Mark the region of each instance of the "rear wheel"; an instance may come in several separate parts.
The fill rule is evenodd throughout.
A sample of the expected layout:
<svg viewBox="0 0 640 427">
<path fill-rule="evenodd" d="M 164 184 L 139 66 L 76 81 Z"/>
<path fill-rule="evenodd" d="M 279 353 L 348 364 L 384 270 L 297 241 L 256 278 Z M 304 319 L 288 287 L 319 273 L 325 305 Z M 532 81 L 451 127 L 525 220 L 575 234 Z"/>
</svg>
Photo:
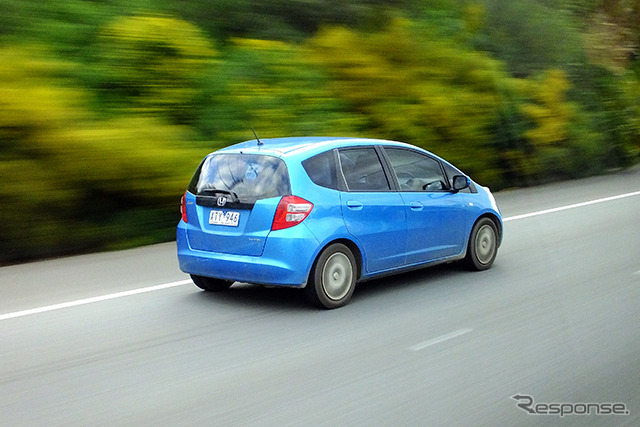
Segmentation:
<svg viewBox="0 0 640 427">
<path fill-rule="evenodd" d="M 201 276 L 194 275 L 190 275 L 195 285 L 202 289 L 206 291 L 213 292 L 218 292 L 226 290 L 230 287 L 233 283 L 229 281 Z"/>
<path fill-rule="evenodd" d="M 306 295 L 309 301 L 320 307 L 330 309 L 336 308 L 346 305 L 354 291 L 357 277 L 355 257 L 346 245 L 340 244 L 332 244 L 323 251 L 316 261 L 310 275 L 310 279 L 305 289 Z"/>
<path fill-rule="evenodd" d="M 488 218 L 481 218 L 474 226 L 471 233 L 468 245 L 467 252 L 464 262 L 468 268 L 479 271 L 487 269 L 491 267 L 496 257 L 498 246 L 498 237 L 497 228 L 494 222 Z"/>
</svg>

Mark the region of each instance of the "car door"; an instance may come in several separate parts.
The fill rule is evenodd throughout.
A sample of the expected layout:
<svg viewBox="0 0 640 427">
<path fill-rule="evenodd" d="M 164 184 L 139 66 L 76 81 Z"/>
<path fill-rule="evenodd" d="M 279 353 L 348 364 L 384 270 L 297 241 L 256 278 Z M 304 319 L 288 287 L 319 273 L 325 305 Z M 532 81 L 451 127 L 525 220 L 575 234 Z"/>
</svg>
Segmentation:
<svg viewBox="0 0 640 427">
<path fill-rule="evenodd" d="M 384 151 L 397 179 L 401 197 L 405 205 L 407 228 L 407 264 L 414 264 L 432 261 L 460 254 L 464 248 L 466 199 L 464 194 L 451 192 L 449 182 L 446 177 L 440 161 L 424 153 L 409 149 L 385 147 Z"/>
<path fill-rule="evenodd" d="M 358 147 L 339 150 L 340 168 L 346 184 L 346 191 L 341 192 L 342 213 L 347 231 L 355 237 L 363 251 L 363 259 L 365 271 L 371 273 L 382 271 L 404 265 L 405 261 L 406 235 L 406 223 L 405 202 L 397 191 L 392 190 L 389 178 L 384 170 L 377 150 L 373 147 Z"/>
</svg>

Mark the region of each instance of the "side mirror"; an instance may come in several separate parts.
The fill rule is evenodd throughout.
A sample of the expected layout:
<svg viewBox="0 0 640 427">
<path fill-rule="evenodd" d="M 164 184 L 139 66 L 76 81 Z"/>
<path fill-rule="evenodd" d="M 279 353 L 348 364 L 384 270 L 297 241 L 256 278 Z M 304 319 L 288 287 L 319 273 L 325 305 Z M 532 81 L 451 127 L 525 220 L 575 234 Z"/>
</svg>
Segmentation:
<svg viewBox="0 0 640 427">
<path fill-rule="evenodd" d="M 456 193 L 460 191 L 469 187 L 471 183 L 470 178 L 467 177 L 462 175 L 457 175 L 453 177 L 453 185 L 452 192 Z"/>
</svg>

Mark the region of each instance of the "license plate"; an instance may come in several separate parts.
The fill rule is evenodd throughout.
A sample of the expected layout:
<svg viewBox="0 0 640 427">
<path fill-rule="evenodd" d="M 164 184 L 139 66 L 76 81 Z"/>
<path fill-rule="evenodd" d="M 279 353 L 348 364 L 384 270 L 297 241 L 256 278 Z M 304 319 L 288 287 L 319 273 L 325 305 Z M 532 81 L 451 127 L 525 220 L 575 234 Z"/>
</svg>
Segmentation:
<svg viewBox="0 0 640 427">
<path fill-rule="evenodd" d="M 212 210 L 210 213 L 209 224 L 213 225 L 217 225 L 230 226 L 234 227 L 238 226 L 240 214 L 239 212 L 231 211 Z"/>
</svg>

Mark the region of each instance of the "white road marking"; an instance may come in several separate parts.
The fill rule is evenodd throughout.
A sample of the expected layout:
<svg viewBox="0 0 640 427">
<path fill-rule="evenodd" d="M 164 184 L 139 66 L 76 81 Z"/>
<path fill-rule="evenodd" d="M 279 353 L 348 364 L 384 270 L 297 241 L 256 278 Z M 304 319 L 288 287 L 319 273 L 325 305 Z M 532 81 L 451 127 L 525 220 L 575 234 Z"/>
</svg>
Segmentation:
<svg viewBox="0 0 640 427">
<path fill-rule="evenodd" d="M 14 312 L 0 315 L 0 321 L 41 313 L 88 304 L 135 295 L 145 293 L 161 290 L 184 285 L 193 282 L 189 279 L 185 280 L 158 285 L 126 291 L 88 298 L 62 303 L 41 307 Z"/>
<path fill-rule="evenodd" d="M 587 206 L 611 201 L 629 197 L 636 196 L 640 195 L 640 191 L 629 193 L 583 202 L 559 207 L 515 216 L 503 218 L 503 222 L 513 221 L 548 214 L 566 210 L 571 209 L 583 207 Z"/>
<path fill-rule="evenodd" d="M 415 351 L 419 351 L 434 345 L 457 337 L 468 333 L 473 331 L 472 329 L 464 328 L 441 336 L 430 340 L 419 343 L 413 346 L 409 347 L 409 350 Z"/>
<path fill-rule="evenodd" d="M 174 282 L 110 294 L 36 308 L 29 309 L 11 313 L 1 314 L 0 321 L 72 307 L 83 305 L 150 292 L 161 290 L 193 283 L 188 279 L 180 281 Z M 628 193 L 589 201 L 515 216 L 503 218 L 503 222 L 513 221 L 552 213 L 620 199 L 640 195 L 640 191 Z M 470 329 L 463 329 L 417 345 L 409 348 L 416 351 L 471 331 Z M 639 271 L 633 274 L 640 274 Z"/>
</svg>

